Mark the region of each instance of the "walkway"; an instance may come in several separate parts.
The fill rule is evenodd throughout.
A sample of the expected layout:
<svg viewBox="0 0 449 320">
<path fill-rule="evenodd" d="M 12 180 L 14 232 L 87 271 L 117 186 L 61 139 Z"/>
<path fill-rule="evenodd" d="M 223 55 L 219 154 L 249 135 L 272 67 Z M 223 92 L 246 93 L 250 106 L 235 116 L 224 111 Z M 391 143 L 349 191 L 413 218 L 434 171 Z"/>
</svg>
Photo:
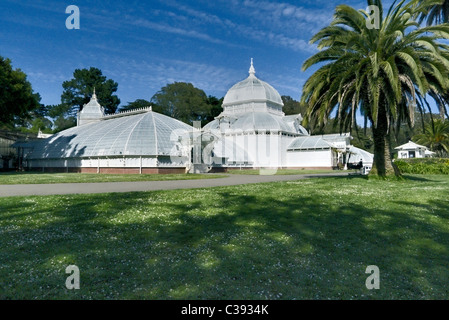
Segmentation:
<svg viewBox="0 0 449 320">
<path fill-rule="evenodd" d="M 257 183 L 261 183 L 283 181 L 292 181 L 296 180 L 320 177 L 348 176 L 347 172 L 343 173 L 318 174 L 298 175 L 247 175 L 231 174 L 227 177 L 214 179 L 182 180 L 162 181 L 117 182 L 91 183 L 73 183 L 51 184 L 40 184 L 0 185 L 0 197 L 42 195 L 88 194 L 95 193 L 128 192 L 141 191 L 184 189 L 203 188 Z"/>
</svg>

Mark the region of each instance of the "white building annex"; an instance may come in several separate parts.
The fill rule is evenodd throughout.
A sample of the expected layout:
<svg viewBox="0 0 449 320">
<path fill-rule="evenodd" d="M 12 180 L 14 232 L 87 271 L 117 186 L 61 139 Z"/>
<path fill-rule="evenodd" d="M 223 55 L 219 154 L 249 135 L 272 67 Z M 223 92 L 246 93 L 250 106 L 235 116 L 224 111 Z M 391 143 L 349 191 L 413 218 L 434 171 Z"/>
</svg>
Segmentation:
<svg viewBox="0 0 449 320">
<path fill-rule="evenodd" d="M 426 147 L 421 145 L 419 145 L 411 141 L 407 143 L 399 146 L 395 148 L 398 152 L 398 159 L 405 159 L 432 157 L 435 153 L 431 151 Z"/>
<path fill-rule="evenodd" d="M 300 114 L 286 116 L 282 110 L 283 104 L 280 94 L 270 85 L 256 77 L 252 60 L 248 77 L 231 87 L 224 98 L 222 113 L 202 128 L 195 128 L 177 120 L 155 112 L 148 108 L 105 116 L 104 110 L 98 102 L 94 93 L 90 102 L 84 106 L 78 117 L 77 126 L 36 142 L 18 144 L 24 156 L 21 163 L 28 170 L 103 173 L 172 173 L 222 171 L 239 168 L 266 168 L 270 169 L 285 168 L 327 168 L 346 167 L 351 160 L 357 165 L 362 158 L 365 165 L 373 165 L 371 154 L 350 145 L 351 139 L 350 133 L 315 136 L 311 136 L 301 124 L 302 118 Z"/>
</svg>

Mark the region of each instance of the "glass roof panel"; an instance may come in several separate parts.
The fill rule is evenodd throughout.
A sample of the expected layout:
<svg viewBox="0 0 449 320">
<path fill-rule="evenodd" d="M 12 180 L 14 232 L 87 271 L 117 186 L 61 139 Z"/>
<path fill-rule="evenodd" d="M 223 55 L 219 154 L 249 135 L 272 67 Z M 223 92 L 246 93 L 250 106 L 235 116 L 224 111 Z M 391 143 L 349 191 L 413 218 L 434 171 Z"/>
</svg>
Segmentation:
<svg viewBox="0 0 449 320">
<path fill-rule="evenodd" d="M 34 143 L 34 149 L 29 158 L 37 159 L 42 158 L 96 157 L 98 156 L 145 155 L 169 155 L 176 143 L 179 135 L 187 131 L 191 131 L 192 127 L 184 123 L 177 120 L 155 112 L 148 112 L 146 113 L 110 119 L 75 127 L 61 132 L 51 137 Z"/>
</svg>

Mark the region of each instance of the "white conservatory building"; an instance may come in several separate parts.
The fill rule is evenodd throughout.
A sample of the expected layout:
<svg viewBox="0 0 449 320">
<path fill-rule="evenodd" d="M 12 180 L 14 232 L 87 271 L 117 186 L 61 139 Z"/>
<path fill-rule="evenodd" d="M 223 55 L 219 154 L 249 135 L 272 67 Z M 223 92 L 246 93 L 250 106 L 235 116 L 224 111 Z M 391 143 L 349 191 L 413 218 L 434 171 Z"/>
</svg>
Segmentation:
<svg viewBox="0 0 449 320">
<path fill-rule="evenodd" d="M 280 94 L 270 85 L 256 77 L 252 60 L 248 77 L 231 87 L 224 98 L 222 113 L 202 128 L 195 128 L 180 121 L 152 111 L 151 107 L 106 116 L 94 93 L 90 102 L 84 106 L 78 117 L 77 126 L 63 131 L 45 139 L 16 145 L 22 149 L 24 169 L 32 170 L 101 173 L 176 173 L 222 171 L 239 168 L 324 168 L 329 169 L 347 165 L 354 158 L 355 150 L 350 143 L 352 138 L 349 133 L 315 136 L 311 136 L 301 124 L 302 118 L 300 114 L 286 116 L 282 110 L 283 104 Z M 366 151 L 363 155 L 365 164 L 372 165 L 372 158 Z"/>
<path fill-rule="evenodd" d="M 256 77 L 252 61 L 248 78 L 232 86 L 225 96 L 223 103 L 223 112 L 213 121 L 204 126 L 202 134 L 214 137 L 208 140 L 214 140 L 213 155 L 219 159 L 223 159 L 223 163 L 228 168 L 292 168 L 329 169 L 337 167 L 338 162 L 343 163 L 352 138 L 349 134 L 337 134 L 317 136 L 310 136 L 307 130 L 301 126 L 302 118 L 300 114 L 286 116 L 282 110 L 283 104 L 280 94 L 270 85 Z"/>
<path fill-rule="evenodd" d="M 107 116 L 98 102 L 94 92 L 91 102 L 87 103 L 79 114 L 77 126 L 60 132 L 46 139 L 22 144 L 17 146 L 24 149 L 24 167 L 30 170 L 101 173 L 184 173 L 190 160 L 189 156 L 183 150 L 181 137 L 192 131 L 192 127 L 180 121 L 152 111 L 151 107 Z"/>
</svg>

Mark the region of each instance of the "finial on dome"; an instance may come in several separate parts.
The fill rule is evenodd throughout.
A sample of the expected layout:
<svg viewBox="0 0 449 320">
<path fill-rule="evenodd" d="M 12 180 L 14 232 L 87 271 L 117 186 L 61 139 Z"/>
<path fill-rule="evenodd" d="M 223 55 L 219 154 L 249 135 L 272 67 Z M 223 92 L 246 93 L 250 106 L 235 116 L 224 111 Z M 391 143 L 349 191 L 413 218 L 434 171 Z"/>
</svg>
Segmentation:
<svg viewBox="0 0 449 320">
<path fill-rule="evenodd" d="M 97 100 L 96 91 L 95 93 L 95 88 L 94 86 L 92 98 L 93 100 Z"/>
<path fill-rule="evenodd" d="M 249 71 L 250 76 L 254 76 L 255 74 L 255 69 L 253 65 L 253 58 L 251 58 L 251 65 Z"/>
</svg>

